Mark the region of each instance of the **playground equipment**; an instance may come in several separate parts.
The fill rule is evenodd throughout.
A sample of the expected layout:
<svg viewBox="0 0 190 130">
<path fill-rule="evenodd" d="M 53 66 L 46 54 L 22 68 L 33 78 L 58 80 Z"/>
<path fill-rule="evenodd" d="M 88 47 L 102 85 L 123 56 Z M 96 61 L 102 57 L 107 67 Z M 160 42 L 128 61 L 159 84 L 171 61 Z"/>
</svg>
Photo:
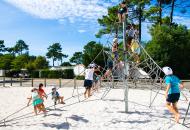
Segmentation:
<svg viewBox="0 0 190 130">
<path fill-rule="evenodd" d="M 147 52 L 141 43 L 139 43 L 138 38 L 134 38 L 135 41 L 132 42 L 131 46 L 127 51 L 127 47 L 126 26 L 127 22 L 125 19 L 122 24 L 123 30 L 123 34 L 122 38 L 123 42 L 123 49 L 121 53 L 120 58 L 123 60 L 119 62 L 114 60 L 112 57 L 112 52 L 104 50 L 104 46 L 99 53 L 94 59 L 91 63 L 94 63 L 95 59 L 97 59 L 101 53 L 102 54 L 104 55 L 105 65 L 102 69 L 101 75 L 102 77 L 108 68 L 107 61 L 109 57 L 113 63 L 113 67 L 109 76 L 108 76 L 102 80 L 101 81 L 101 87 L 105 89 L 102 93 L 101 97 L 100 98 L 102 101 L 107 96 L 111 89 L 116 88 L 124 88 L 125 90 L 125 94 L 124 92 L 125 97 L 124 102 L 125 100 L 125 112 L 128 112 L 128 96 L 129 88 L 141 88 L 146 89 L 150 91 L 149 106 L 150 108 L 154 102 L 154 101 L 162 88 L 162 80 L 164 76 L 164 75 L 161 68 L 152 58 Z M 73 98 L 78 98 L 78 101 L 75 103 L 79 103 L 84 101 L 88 99 L 80 100 L 80 96 L 83 96 L 83 93 L 79 93 L 78 86 L 75 84 L 73 89 L 72 96 L 66 99 L 68 101 Z M 9 119 L 11 116 L 25 109 L 27 107 L 24 107 L 19 110 L 9 115 L 0 121 L 0 124 L 3 124 L 5 127 L 7 122 L 10 122 L 18 118 L 23 117 L 21 116 L 15 118 Z M 113 29 L 112 30 L 110 34 L 107 39 L 105 46 L 111 48 L 112 45 L 110 41 L 112 41 L 115 36 Z M 85 70 L 81 71 L 76 70 L 78 75 L 83 74 Z M 67 83 L 71 82 L 76 79 L 74 79 L 69 81 L 62 86 L 60 87 L 62 87 L 68 84 Z M 189 110 L 190 104 L 189 103 L 186 115 L 186 117 Z M 114 25 L 118 25 L 118 29 L 119 28 L 120 24 L 115 22 Z M 53 105 L 48 107 L 50 107 L 54 106 L 57 104 L 53 104 Z M 185 116 L 183 123 L 185 122 Z"/>
</svg>

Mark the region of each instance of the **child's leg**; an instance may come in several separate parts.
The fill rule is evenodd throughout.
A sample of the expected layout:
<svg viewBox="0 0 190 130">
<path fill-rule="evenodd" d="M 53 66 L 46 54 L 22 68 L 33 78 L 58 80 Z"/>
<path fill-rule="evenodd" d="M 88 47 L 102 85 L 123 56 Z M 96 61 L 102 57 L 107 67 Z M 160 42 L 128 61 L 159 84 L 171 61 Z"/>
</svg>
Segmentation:
<svg viewBox="0 0 190 130">
<path fill-rule="evenodd" d="M 118 12 L 119 23 L 123 22 L 122 21 L 122 15 L 119 13 Z"/>
<path fill-rule="evenodd" d="M 64 100 L 63 102 L 64 97 L 62 96 L 59 97 L 59 98 L 62 104 L 64 104 Z"/>
<path fill-rule="evenodd" d="M 176 103 L 172 103 L 172 106 L 174 110 L 175 110 L 177 114 L 175 115 L 175 119 L 178 124 L 179 122 L 180 116 L 177 106 L 177 101 Z"/>
<path fill-rule="evenodd" d="M 91 88 L 92 87 L 88 88 L 88 97 L 92 96 L 91 93 Z"/>
<path fill-rule="evenodd" d="M 87 87 L 84 93 L 84 97 L 86 98 L 86 95 L 88 91 Z"/>
<path fill-rule="evenodd" d="M 34 106 L 34 112 L 36 116 L 37 114 L 37 106 Z"/>
<path fill-rule="evenodd" d="M 180 116 L 179 114 L 175 109 L 173 106 L 174 104 L 174 106 L 177 105 L 172 103 L 172 106 L 171 103 L 167 103 L 166 106 L 169 110 L 170 112 L 174 114 L 175 119 L 178 124 Z"/>
<path fill-rule="evenodd" d="M 126 17 L 126 14 L 124 13 L 120 16 L 122 16 L 122 21 L 123 23 Z"/>
</svg>

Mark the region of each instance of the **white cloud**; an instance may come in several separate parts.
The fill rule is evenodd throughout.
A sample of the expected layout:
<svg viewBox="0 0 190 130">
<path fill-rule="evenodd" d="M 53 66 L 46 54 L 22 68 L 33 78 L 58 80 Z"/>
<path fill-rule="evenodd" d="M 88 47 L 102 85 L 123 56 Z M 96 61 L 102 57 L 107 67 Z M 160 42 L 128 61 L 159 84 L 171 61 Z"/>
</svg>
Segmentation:
<svg viewBox="0 0 190 130">
<path fill-rule="evenodd" d="M 82 29 L 78 30 L 79 33 L 83 33 L 87 31 L 85 30 Z"/>
<path fill-rule="evenodd" d="M 76 22 L 79 17 L 83 19 L 88 21 L 91 20 L 95 20 L 103 15 L 107 13 L 107 7 L 112 5 L 114 1 L 115 2 L 118 0 L 113 0 L 112 2 L 105 0 L 3 0 L 28 13 L 37 17 L 44 19 L 61 19 L 63 22 L 63 19 L 67 18 L 71 23 Z"/>
<path fill-rule="evenodd" d="M 174 22 L 184 25 L 186 25 L 189 29 L 190 27 L 190 17 L 174 16 L 173 15 Z"/>
</svg>

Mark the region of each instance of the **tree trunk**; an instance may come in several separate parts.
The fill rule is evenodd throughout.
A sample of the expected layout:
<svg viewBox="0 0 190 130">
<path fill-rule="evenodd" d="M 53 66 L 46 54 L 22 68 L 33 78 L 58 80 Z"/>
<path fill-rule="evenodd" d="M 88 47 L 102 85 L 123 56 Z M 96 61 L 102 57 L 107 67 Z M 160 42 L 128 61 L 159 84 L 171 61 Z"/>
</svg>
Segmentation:
<svg viewBox="0 0 190 130">
<path fill-rule="evenodd" d="M 55 61 L 53 57 L 53 68 L 54 66 L 54 61 Z"/>
<path fill-rule="evenodd" d="M 141 31 L 142 17 L 142 13 L 141 4 L 139 4 L 139 42 L 141 42 Z"/>
<path fill-rule="evenodd" d="M 172 6 L 170 16 L 170 25 L 172 25 L 173 21 L 173 14 L 175 2 L 175 0 L 172 0 Z"/>
<path fill-rule="evenodd" d="M 159 3 L 159 9 L 160 7 L 159 14 L 159 23 L 161 26 L 162 22 L 162 1 L 160 0 Z"/>
</svg>

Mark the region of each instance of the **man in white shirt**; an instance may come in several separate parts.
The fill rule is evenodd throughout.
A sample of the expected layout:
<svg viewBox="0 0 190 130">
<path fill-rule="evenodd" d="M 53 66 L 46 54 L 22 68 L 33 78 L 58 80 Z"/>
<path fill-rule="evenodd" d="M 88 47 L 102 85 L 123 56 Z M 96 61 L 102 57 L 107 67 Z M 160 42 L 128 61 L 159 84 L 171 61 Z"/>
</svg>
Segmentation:
<svg viewBox="0 0 190 130">
<path fill-rule="evenodd" d="M 84 93 L 84 97 L 87 98 L 85 97 L 90 97 L 91 95 L 91 90 L 93 83 L 93 79 L 94 69 L 95 65 L 94 64 L 90 64 L 86 70 L 85 71 L 85 75 L 84 86 L 86 89 Z"/>
</svg>

